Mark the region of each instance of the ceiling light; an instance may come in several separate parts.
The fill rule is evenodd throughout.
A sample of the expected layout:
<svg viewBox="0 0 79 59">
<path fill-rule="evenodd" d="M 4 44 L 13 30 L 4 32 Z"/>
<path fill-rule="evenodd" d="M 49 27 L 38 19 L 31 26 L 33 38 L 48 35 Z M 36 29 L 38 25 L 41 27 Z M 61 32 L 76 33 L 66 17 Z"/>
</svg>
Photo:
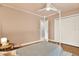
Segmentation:
<svg viewBox="0 0 79 59">
<path fill-rule="evenodd" d="M 46 10 L 49 11 L 52 9 L 49 7 L 47 7 Z"/>
</svg>

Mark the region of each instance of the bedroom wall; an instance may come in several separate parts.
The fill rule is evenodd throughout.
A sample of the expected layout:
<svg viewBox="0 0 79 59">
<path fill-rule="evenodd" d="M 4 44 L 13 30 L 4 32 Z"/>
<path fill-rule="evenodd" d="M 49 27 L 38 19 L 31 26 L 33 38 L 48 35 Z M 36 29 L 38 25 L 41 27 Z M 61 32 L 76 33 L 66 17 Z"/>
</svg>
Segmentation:
<svg viewBox="0 0 79 59">
<path fill-rule="evenodd" d="M 33 41 L 41 39 L 40 38 L 40 19 L 39 21 L 40 17 L 26 13 L 18 11 L 18 10 L 11 9 L 6 7 L 0 6 L 0 37 L 1 35 L 1 24 L 2 22 L 4 36 L 6 36 L 7 34 L 7 36 L 10 41 L 16 43 L 14 44 L 19 44 Z"/>
</svg>

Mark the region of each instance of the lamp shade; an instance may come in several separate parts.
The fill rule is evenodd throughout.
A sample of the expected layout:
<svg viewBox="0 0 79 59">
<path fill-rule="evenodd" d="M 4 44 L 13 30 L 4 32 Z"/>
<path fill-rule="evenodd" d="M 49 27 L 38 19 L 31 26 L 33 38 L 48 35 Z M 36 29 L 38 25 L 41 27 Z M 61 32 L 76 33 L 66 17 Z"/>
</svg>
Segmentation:
<svg viewBox="0 0 79 59">
<path fill-rule="evenodd" d="M 1 39 L 1 43 L 2 45 L 6 45 L 7 43 L 7 37 L 2 37 Z"/>
</svg>

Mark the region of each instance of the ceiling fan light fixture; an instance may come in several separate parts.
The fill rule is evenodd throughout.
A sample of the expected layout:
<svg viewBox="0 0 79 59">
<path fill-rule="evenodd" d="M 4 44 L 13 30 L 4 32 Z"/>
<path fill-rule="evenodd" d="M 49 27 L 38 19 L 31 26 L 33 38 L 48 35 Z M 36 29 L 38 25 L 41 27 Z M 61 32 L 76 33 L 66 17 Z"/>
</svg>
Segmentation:
<svg viewBox="0 0 79 59">
<path fill-rule="evenodd" d="M 46 11 L 50 11 L 51 9 L 51 7 L 47 7 L 46 10 Z"/>
</svg>

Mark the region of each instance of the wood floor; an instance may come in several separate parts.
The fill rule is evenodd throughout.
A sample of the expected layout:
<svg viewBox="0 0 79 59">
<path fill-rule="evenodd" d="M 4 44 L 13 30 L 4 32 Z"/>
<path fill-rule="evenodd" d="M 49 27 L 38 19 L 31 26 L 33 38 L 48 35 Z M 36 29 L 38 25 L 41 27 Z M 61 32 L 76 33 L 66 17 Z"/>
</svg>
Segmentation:
<svg viewBox="0 0 79 59">
<path fill-rule="evenodd" d="M 62 43 L 63 44 L 61 44 L 64 50 L 69 52 L 73 53 L 73 56 L 79 56 L 79 47 L 74 46 Z M 57 42 L 49 41 L 50 42 L 54 42 L 52 43 L 60 44 Z"/>
<path fill-rule="evenodd" d="M 62 46 L 64 50 L 69 52 L 73 53 L 73 55 L 79 56 L 79 47 L 77 47 L 65 44 L 62 43 Z"/>
</svg>

